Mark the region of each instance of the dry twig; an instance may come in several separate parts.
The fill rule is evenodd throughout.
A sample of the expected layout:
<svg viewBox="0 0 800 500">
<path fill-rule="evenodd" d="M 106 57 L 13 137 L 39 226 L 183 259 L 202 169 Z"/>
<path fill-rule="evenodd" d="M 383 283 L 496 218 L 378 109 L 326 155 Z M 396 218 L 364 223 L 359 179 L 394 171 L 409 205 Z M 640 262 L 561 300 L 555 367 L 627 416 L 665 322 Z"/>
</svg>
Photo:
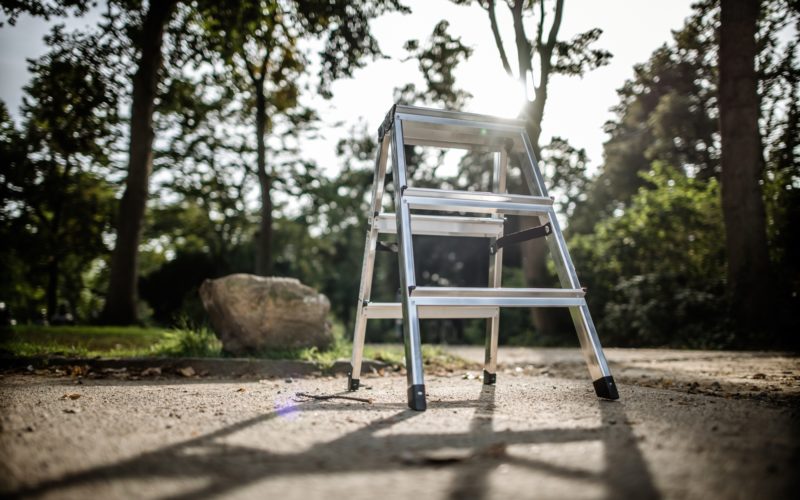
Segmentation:
<svg viewBox="0 0 800 500">
<path fill-rule="evenodd" d="M 310 399 L 317 400 L 325 400 L 338 399 L 347 400 L 366 403 L 371 404 L 374 400 L 367 398 L 362 398 L 350 396 L 340 395 L 315 395 L 302 392 L 295 393 L 295 401 L 300 402 L 304 402 Z M 300 400 L 296 399 L 297 397 L 304 398 Z"/>
</svg>

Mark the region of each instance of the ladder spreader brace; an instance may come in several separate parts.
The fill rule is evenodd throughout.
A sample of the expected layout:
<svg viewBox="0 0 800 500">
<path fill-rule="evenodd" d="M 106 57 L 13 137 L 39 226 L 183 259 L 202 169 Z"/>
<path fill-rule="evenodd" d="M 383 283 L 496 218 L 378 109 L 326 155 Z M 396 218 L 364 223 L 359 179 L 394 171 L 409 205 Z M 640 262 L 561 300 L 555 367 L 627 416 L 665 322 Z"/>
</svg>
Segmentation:
<svg viewBox="0 0 800 500">
<path fill-rule="evenodd" d="M 496 383 L 500 307 L 568 307 L 572 318 L 597 396 L 609 399 L 618 399 L 618 392 L 608 366 L 580 284 L 540 171 L 523 121 L 468 113 L 445 111 L 395 104 L 390 110 L 379 129 L 379 150 L 376 160 L 370 213 L 361 276 L 348 390 L 357 390 L 359 385 L 367 319 L 402 318 L 408 385 L 408 407 L 421 411 L 427 409 L 420 340 L 420 318 L 488 318 L 483 383 L 489 385 Z M 414 234 L 481 237 L 490 239 L 490 267 L 488 288 L 429 287 L 416 285 L 412 238 Z M 409 185 L 404 146 L 410 145 L 462 149 L 493 153 L 492 192 L 416 188 Z M 503 288 L 501 284 L 503 246 L 541 237 L 545 237 L 558 274 L 561 288 Z M 370 300 L 376 250 L 380 233 L 397 234 L 397 245 L 381 247 L 398 253 L 401 303 L 377 303 Z M 522 171 L 530 194 L 525 196 L 505 193 L 509 157 L 513 158 Z M 541 225 L 507 235 L 502 234 L 505 214 L 537 217 Z M 382 200 L 390 147 L 392 154 L 395 214 L 382 213 Z M 412 214 L 412 210 L 451 212 L 447 215 Z M 486 215 L 482 217 L 456 215 L 452 212 Z"/>
</svg>

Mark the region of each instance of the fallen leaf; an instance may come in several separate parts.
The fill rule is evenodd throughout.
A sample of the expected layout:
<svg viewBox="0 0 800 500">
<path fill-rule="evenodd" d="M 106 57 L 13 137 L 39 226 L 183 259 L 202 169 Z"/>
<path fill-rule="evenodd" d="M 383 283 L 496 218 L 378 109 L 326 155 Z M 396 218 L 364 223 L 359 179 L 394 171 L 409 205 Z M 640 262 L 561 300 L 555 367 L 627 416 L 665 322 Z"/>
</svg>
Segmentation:
<svg viewBox="0 0 800 500">
<path fill-rule="evenodd" d="M 62 410 L 65 413 L 71 414 L 75 414 L 79 413 L 80 410 L 73 408 L 66 408 Z"/>
<path fill-rule="evenodd" d="M 80 394 L 76 393 L 67 393 L 62 396 L 61 399 L 64 400 L 68 399 L 72 400 L 76 400 L 80 398 L 81 396 Z"/>
<path fill-rule="evenodd" d="M 503 442 L 498 443 L 494 443 L 485 448 L 481 453 L 482 456 L 489 458 L 499 459 L 507 456 L 507 451 L 506 453 L 507 445 Z"/>
<path fill-rule="evenodd" d="M 193 377 L 194 377 L 196 373 L 195 370 L 190 366 L 186 366 L 188 367 L 180 368 L 178 369 L 178 373 L 183 376 L 188 378 Z"/>
<path fill-rule="evenodd" d="M 245 388 L 239 388 L 235 391 L 238 392 L 245 392 Z"/>
<path fill-rule="evenodd" d="M 89 367 L 86 365 L 72 365 L 68 367 L 69 374 L 73 377 L 85 376 L 89 371 Z"/>
</svg>

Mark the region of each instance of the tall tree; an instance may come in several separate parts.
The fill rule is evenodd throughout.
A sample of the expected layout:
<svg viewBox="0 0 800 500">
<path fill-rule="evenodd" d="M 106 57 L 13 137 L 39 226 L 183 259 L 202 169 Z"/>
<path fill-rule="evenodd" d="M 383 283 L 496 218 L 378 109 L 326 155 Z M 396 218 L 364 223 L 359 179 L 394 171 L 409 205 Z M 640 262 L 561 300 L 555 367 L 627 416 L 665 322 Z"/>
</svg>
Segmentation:
<svg viewBox="0 0 800 500">
<path fill-rule="evenodd" d="M 495 0 L 477 0 L 479 4 L 487 13 L 492 34 L 503 68 L 508 75 L 517 79 L 522 87 L 526 89 L 526 102 L 521 112 L 537 158 L 541 158 L 541 142 L 542 126 L 548 95 L 548 87 L 552 76 L 559 74 L 577 76 L 608 63 L 611 57 L 609 52 L 591 47 L 602 35 L 602 30 L 595 28 L 576 35 L 571 40 L 558 40 L 564 13 L 564 0 L 555 0 L 549 14 L 546 0 L 505 0 L 513 21 L 513 37 L 516 49 L 516 74 L 506 50 L 497 17 Z M 522 259 L 525 278 L 528 286 L 539 287 L 551 285 L 551 280 L 545 263 L 546 247 L 542 241 L 531 240 L 522 244 Z M 537 330 L 543 333 L 554 333 L 559 327 L 552 310 L 545 308 L 533 308 L 531 315 Z M 535 19 L 534 37 L 530 38 L 527 32 L 526 19 Z M 522 218 L 521 223 L 526 227 L 538 223 L 530 218 Z M 452 0 L 459 4 L 471 4 L 473 0 Z"/>
<path fill-rule="evenodd" d="M 163 57 L 162 51 L 165 29 L 179 0 L 164 0 L 149 2 L 140 27 L 136 27 L 131 41 L 138 50 L 135 72 L 132 81 L 132 91 L 130 119 L 128 172 L 117 218 L 116 239 L 111 261 L 110 280 L 105 306 L 101 318 L 103 322 L 113 324 L 129 324 L 138 321 L 138 256 L 146 205 L 149 194 L 149 181 L 153 163 L 153 142 L 154 138 L 153 115 Z"/>
<path fill-rule="evenodd" d="M 604 145 L 604 162 L 588 193 L 588 202 L 580 206 L 576 218 L 570 219 L 570 231 L 589 232 L 596 221 L 623 207 L 646 181 L 642 175 L 657 161 L 671 166 L 687 175 L 703 179 L 718 178 L 721 172 L 719 135 L 718 76 L 719 1 L 707 0 L 694 4 L 692 13 L 682 28 L 673 32 L 673 40 L 656 49 L 646 63 L 634 65 L 633 76 L 617 91 L 621 102 L 613 108 L 615 117 L 604 126 L 610 138 Z M 792 9 L 786 0 L 771 0 L 765 4 L 759 24 L 757 46 L 759 50 L 757 73 L 760 91 L 760 120 L 762 137 L 772 153 L 791 152 L 780 138 L 784 127 L 784 116 L 791 105 L 793 88 L 798 77 L 797 42 L 783 36 L 800 22 L 800 12 Z M 774 168 L 768 164 L 768 178 Z"/>
<path fill-rule="evenodd" d="M 137 303 L 138 252 L 149 189 L 149 180 L 152 168 L 154 131 L 153 116 L 163 58 L 162 52 L 165 30 L 180 0 L 164 0 L 145 2 L 130 0 L 111 0 L 108 4 L 108 13 L 114 15 L 105 28 L 113 29 L 117 18 L 123 17 L 122 36 L 128 38 L 133 50 L 135 60 L 132 64 L 135 69 L 131 79 L 131 101 L 129 127 L 128 170 L 124 191 L 117 217 L 115 245 L 111 263 L 110 282 L 102 317 L 105 323 L 124 324 L 136 322 L 138 318 Z M 2 11 L 9 16 L 9 23 L 13 23 L 20 14 L 25 13 L 42 17 L 61 16 L 71 12 L 83 14 L 96 3 L 85 0 L 53 0 L 46 2 L 34 2 L 26 0 L 2 5 Z"/>
<path fill-rule="evenodd" d="M 684 332 L 704 324 L 701 337 L 708 341 L 717 329 L 719 335 L 712 345 L 744 345 L 747 341 L 791 345 L 791 336 L 754 339 L 732 335 L 732 326 L 745 326 L 739 318 L 727 322 L 727 259 L 724 251 L 713 251 L 701 234 L 725 235 L 711 224 L 703 226 L 687 225 L 682 234 L 690 238 L 685 259 L 667 261 L 675 273 L 662 272 L 646 275 L 631 275 L 633 268 L 624 266 L 616 276 L 595 272 L 613 260 L 604 251 L 614 243 L 603 238 L 625 239 L 631 248 L 646 247 L 649 243 L 638 240 L 655 236 L 642 234 L 637 237 L 605 230 L 621 219 L 660 227 L 671 219 L 653 212 L 638 218 L 627 214 L 633 207 L 633 198 L 647 196 L 641 190 L 663 190 L 651 172 L 659 163 L 666 166 L 674 187 L 685 185 L 685 177 L 710 186 L 720 179 L 720 128 L 718 98 L 720 7 L 718 0 L 697 2 L 684 26 L 673 32 L 673 40 L 656 50 L 647 62 L 634 67 L 634 76 L 618 90 L 620 102 L 614 109 L 616 117 L 605 125 L 610 137 L 604 146 L 605 165 L 590 182 L 586 200 L 578 202 L 575 217 L 570 218 L 570 234 L 585 233 L 588 239 L 574 238 L 573 245 L 591 241 L 595 257 L 581 262 L 580 270 L 589 276 L 593 309 L 598 311 L 598 324 L 619 331 L 630 331 L 631 317 L 615 314 L 627 307 L 626 315 L 654 318 L 660 314 L 672 314 L 672 327 L 682 323 Z M 800 23 L 800 12 L 784 0 L 763 1 L 756 37 L 760 129 L 766 162 L 760 178 L 766 211 L 767 247 L 773 267 L 781 269 L 769 286 L 781 295 L 768 310 L 775 320 L 781 312 L 793 310 L 784 304 L 797 300 L 800 267 L 790 255 L 796 254 L 800 173 L 798 166 L 797 125 L 798 38 L 787 37 Z M 701 252 L 715 265 L 714 272 L 700 274 L 682 269 L 682 261 Z M 634 296 L 652 305 L 637 310 L 624 304 Z M 722 226 L 721 203 L 704 205 L 703 210 L 720 210 L 717 218 Z M 656 319 L 649 324 L 670 324 Z M 610 325 L 612 315 L 620 325 Z M 731 338 L 722 339 L 723 332 Z"/>
<path fill-rule="evenodd" d="M 743 327 L 750 329 L 761 329 L 770 315 L 769 306 L 771 297 L 769 259 L 766 240 L 766 216 L 760 184 L 764 167 L 763 149 L 759 129 L 760 107 L 756 66 L 758 52 L 756 37 L 761 0 L 722 0 L 720 20 L 719 81 L 719 109 L 720 115 L 722 202 L 726 232 L 726 243 L 728 262 L 728 280 L 734 314 L 739 318 Z"/>
<path fill-rule="evenodd" d="M 574 218 L 570 218 L 570 232 L 590 233 L 595 223 L 629 202 L 631 198 L 648 180 L 641 174 L 650 170 L 652 163 L 658 161 L 691 175 L 706 179 L 719 176 L 719 154 L 716 74 L 717 70 L 716 56 L 718 12 L 713 1 L 696 3 L 692 14 L 681 29 L 673 32 L 673 41 L 657 48 L 646 62 L 633 66 L 633 76 L 618 89 L 619 103 L 612 108 L 615 115 L 604 127 L 609 136 L 604 145 L 604 161 L 599 174 L 589 186 L 587 202 L 579 206 Z"/>
<path fill-rule="evenodd" d="M 113 203 L 113 188 L 105 178 L 109 174 L 111 145 L 117 139 L 118 127 L 116 83 L 102 70 L 106 47 L 95 36 L 67 35 L 58 25 L 45 39 L 51 50 L 40 59 L 29 63 L 33 78 L 26 88 L 22 107 L 23 131 L 13 138 L 18 154 L 5 157 L 3 181 L 5 194 L 0 210 L 4 210 L 3 223 L 15 228 L 17 253 L 28 275 L 20 279 L 35 289 L 42 283 L 47 314 L 53 316 L 65 297 L 75 313 L 85 270 L 93 261 L 107 252 L 103 238 L 108 236 Z M 20 304 L 25 310 L 38 301 L 34 295 L 23 297 L 32 304 Z"/>
<path fill-rule="evenodd" d="M 220 54 L 225 64 L 232 69 L 232 83 L 252 97 L 244 105 L 254 127 L 256 147 L 255 171 L 259 182 L 261 202 L 260 213 L 260 227 L 256 249 L 256 274 L 269 275 L 273 264 L 273 189 L 281 180 L 273 163 L 268 162 L 268 138 L 277 132 L 280 122 L 286 123 L 285 135 L 296 135 L 307 124 L 315 118 L 315 114 L 300 104 L 301 83 L 306 72 L 307 54 L 300 46 L 300 40 L 323 39 L 323 46 L 319 54 L 321 65 L 318 88 L 322 97 L 330 97 L 329 83 L 338 78 L 351 75 L 354 70 L 364 65 L 366 58 L 380 55 L 379 47 L 370 30 L 370 21 L 382 13 L 393 10 L 408 11 L 397 0 L 359 1 L 334 0 L 330 1 L 266 2 L 219 2 L 205 7 L 203 22 L 211 48 Z"/>
</svg>

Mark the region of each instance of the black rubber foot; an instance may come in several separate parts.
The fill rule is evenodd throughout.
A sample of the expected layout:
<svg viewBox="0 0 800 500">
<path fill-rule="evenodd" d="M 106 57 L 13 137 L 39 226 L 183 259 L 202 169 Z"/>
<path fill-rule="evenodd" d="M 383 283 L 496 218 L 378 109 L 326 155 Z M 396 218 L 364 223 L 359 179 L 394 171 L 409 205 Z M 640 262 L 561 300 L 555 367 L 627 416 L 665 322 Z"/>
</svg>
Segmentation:
<svg viewBox="0 0 800 500">
<path fill-rule="evenodd" d="M 348 373 L 348 390 L 351 391 L 355 391 L 359 389 L 360 381 L 360 379 L 356 379 L 352 378 L 352 373 Z"/>
<path fill-rule="evenodd" d="M 612 376 L 608 376 L 595 380 L 593 383 L 596 393 L 598 397 L 613 400 L 619 399 L 618 391 Z"/>
<path fill-rule="evenodd" d="M 496 382 L 496 373 L 490 373 L 484 369 L 483 374 L 483 384 L 486 385 L 494 385 Z"/>
<path fill-rule="evenodd" d="M 425 385 L 413 385 L 408 388 L 408 405 L 412 410 L 419 411 L 426 411 L 426 406 Z"/>
</svg>

